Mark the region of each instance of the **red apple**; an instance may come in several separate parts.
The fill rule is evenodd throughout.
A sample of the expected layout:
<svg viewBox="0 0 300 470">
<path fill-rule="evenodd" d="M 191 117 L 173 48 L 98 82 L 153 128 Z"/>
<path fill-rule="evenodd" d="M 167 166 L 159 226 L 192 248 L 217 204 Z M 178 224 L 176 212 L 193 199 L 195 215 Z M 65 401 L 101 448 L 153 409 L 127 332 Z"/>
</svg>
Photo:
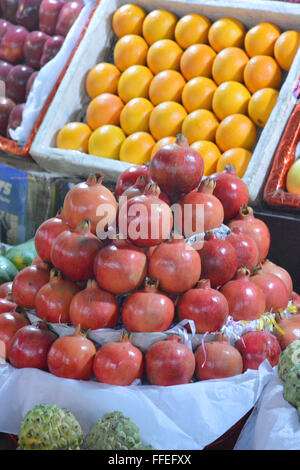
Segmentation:
<svg viewBox="0 0 300 470">
<path fill-rule="evenodd" d="M 267 359 L 272 367 L 277 365 L 281 350 L 279 342 L 273 334 L 263 331 L 252 331 L 247 333 L 246 333 L 236 342 L 235 346 L 241 354 L 243 358 L 243 367 L 244 371 L 248 369 L 253 369 L 257 370 L 262 362 Z"/>
<path fill-rule="evenodd" d="M 9 132 L 10 129 L 15 129 L 21 125 L 22 119 L 25 103 L 21 103 L 23 104 L 18 104 L 11 110 L 8 121 L 7 132 L 7 138 L 12 139 L 12 138 Z"/>
<path fill-rule="evenodd" d="M 0 46 L 0 58 L 12 63 L 20 63 L 24 58 L 24 44 L 26 40 L 28 34 L 28 30 L 22 26 L 17 25 L 13 25 L 4 35 L 1 41 Z"/>
<path fill-rule="evenodd" d="M 3 18 L 13 23 L 16 23 L 16 14 L 18 7 L 19 0 L 1 0 L 1 6 Z"/>
<path fill-rule="evenodd" d="M 56 27 L 56 34 L 61 35 L 65 37 L 79 15 L 84 5 L 82 1 L 73 0 L 75 1 L 66 2 L 63 6 L 59 14 Z"/>
<path fill-rule="evenodd" d="M 64 0 L 43 0 L 40 6 L 39 15 L 39 27 L 40 31 L 44 32 L 52 36 L 55 35 L 58 18 L 60 11 L 64 4 Z"/>
<path fill-rule="evenodd" d="M 17 9 L 16 17 L 17 23 L 25 27 L 31 31 L 38 30 L 39 26 L 39 11 L 41 0 L 19 0 L 18 11 Z"/>
<path fill-rule="evenodd" d="M 24 53 L 25 61 L 27 65 L 36 69 L 40 69 L 40 63 L 43 52 L 44 44 L 49 38 L 49 36 L 43 32 L 39 31 L 33 31 L 28 34 L 26 41 L 24 45 Z"/>
<path fill-rule="evenodd" d="M 43 370 L 47 370 L 47 354 L 53 342 L 57 339 L 57 335 L 51 331 L 45 323 L 41 322 L 37 322 L 37 323 L 22 327 L 17 331 L 12 340 L 10 351 L 8 359 L 13 366 L 17 368 L 35 368 Z"/>
<path fill-rule="evenodd" d="M 26 85 L 30 75 L 34 72 L 33 68 L 27 65 L 22 65 L 20 64 L 13 67 L 9 73 L 7 78 L 6 87 L 6 95 L 11 99 L 17 103 L 22 103 L 25 101 Z"/>
<path fill-rule="evenodd" d="M 0 135 L 6 137 L 6 132 L 8 123 L 9 115 L 12 109 L 14 108 L 16 104 L 9 98 L 4 97 L 0 97 Z"/>
<path fill-rule="evenodd" d="M 61 47 L 64 41 L 64 37 L 56 35 L 56 36 L 51 37 L 45 42 L 43 52 L 40 63 L 40 67 L 42 67 L 53 58 L 57 54 Z"/>
<path fill-rule="evenodd" d="M 0 21 L 0 41 L 4 35 L 12 26 L 12 24 L 8 21 L 4 19 L 1 18 Z"/>
<path fill-rule="evenodd" d="M 28 96 L 33 85 L 33 83 L 39 72 L 37 71 L 31 74 L 27 82 L 26 87 L 25 99 L 27 100 Z"/>
</svg>

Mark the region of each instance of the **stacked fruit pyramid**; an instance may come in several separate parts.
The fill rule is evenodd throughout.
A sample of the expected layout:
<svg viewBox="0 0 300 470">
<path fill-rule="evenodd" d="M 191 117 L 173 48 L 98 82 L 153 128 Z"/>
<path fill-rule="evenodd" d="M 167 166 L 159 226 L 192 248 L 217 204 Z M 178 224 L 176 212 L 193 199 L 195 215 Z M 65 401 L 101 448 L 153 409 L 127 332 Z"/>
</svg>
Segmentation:
<svg viewBox="0 0 300 470">
<path fill-rule="evenodd" d="M 278 92 L 284 78 L 284 73 L 289 70 L 300 43 L 300 34 L 295 31 L 281 32 L 278 26 L 269 22 L 262 22 L 247 30 L 239 20 L 232 18 L 221 18 L 214 22 L 202 15 L 194 13 L 179 18 L 172 12 L 160 9 L 147 12 L 138 5 L 128 4 L 116 9 L 111 24 L 117 40 L 113 50 L 113 63 L 103 62 L 97 64 L 87 73 L 85 86 L 90 102 L 86 110 L 84 121 L 68 123 L 59 132 L 56 145 L 60 148 L 77 150 L 94 155 L 136 164 L 142 164 L 150 160 L 158 149 L 169 143 L 173 143 L 177 134 L 181 132 L 186 136 L 190 145 L 202 154 L 205 164 L 205 176 L 217 171 L 222 171 L 228 163 L 234 164 L 240 177 L 245 173 L 258 137 L 258 129 L 264 127 L 277 100 Z"/>
</svg>

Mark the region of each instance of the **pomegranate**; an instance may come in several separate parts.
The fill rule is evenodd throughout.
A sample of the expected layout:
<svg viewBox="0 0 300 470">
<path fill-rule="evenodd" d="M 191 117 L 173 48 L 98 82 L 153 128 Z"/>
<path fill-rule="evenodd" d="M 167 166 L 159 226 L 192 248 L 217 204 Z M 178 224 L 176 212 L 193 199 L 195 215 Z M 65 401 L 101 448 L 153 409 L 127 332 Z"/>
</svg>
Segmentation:
<svg viewBox="0 0 300 470">
<path fill-rule="evenodd" d="M 88 280 L 86 288 L 77 293 L 72 299 L 69 312 L 72 324 L 76 326 L 80 325 L 82 329 L 89 329 L 94 330 L 104 328 L 114 328 L 118 322 L 120 314 L 118 301 L 114 295 L 100 288 L 95 280 Z"/>
<path fill-rule="evenodd" d="M 256 243 L 253 238 L 244 233 L 239 227 L 234 227 L 226 238 L 226 241 L 230 242 L 235 249 L 238 257 L 238 268 L 245 267 L 252 271 L 258 265 L 259 255 L 258 247 Z"/>
<path fill-rule="evenodd" d="M 213 193 L 222 203 L 224 210 L 224 218 L 227 220 L 234 218 L 239 213 L 240 207 L 249 203 L 249 193 L 247 185 L 244 182 L 237 174 L 235 166 L 230 164 L 225 166 L 224 171 L 210 175 L 210 178 L 216 182 L 216 185 Z"/>
<path fill-rule="evenodd" d="M 67 229 L 56 237 L 52 245 L 51 254 L 51 260 L 54 266 L 59 270 L 61 270 L 66 277 L 73 281 L 85 281 L 93 277 L 93 265 L 95 256 L 102 246 L 101 242 L 96 236 L 91 233 L 89 221 L 84 220 L 73 230 Z"/>
<path fill-rule="evenodd" d="M 184 292 L 192 288 L 199 280 L 201 273 L 201 263 L 200 258 L 196 250 L 185 242 L 183 237 L 177 237 L 173 236 L 171 240 L 160 244 L 153 252 L 149 260 L 149 276 L 154 279 L 159 281 L 160 288 L 164 291 L 171 293 L 179 293 Z"/>
<path fill-rule="evenodd" d="M 265 295 L 266 303 L 266 310 L 276 312 L 280 309 L 284 309 L 287 307 L 289 300 L 289 294 L 285 284 L 279 277 L 274 274 L 264 272 L 259 268 L 253 272 L 253 274 L 251 277 L 251 282 L 260 287 Z"/>
<path fill-rule="evenodd" d="M 266 299 L 263 290 L 257 285 L 251 282 L 250 277 L 250 271 L 245 268 L 239 268 L 234 279 L 226 283 L 221 289 L 221 293 L 226 297 L 229 308 L 229 315 L 231 315 L 235 321 L 243 320 L 250 321 L 257 319 L 266 312 Z"/>
<path fill-rule="evenodd" d="M 286 349 L 286 347 L 296 339 L 300 337 L 300 314 L 296 314 L 289 317 L 284 316 L 284 318 L 277 322 L 280 328 L 281 329 L 277 331 L 276 335 L 279 342 L 282 350 Z"/>
<path fill-rule="evenodd" d="M 12 286 L 13 282 L 11 281 L 7 282 L 6 282 L 0 285 L 0 298 L 4 298 L 8 295 L 7 294 L 11 293 L 12 289 Z"/>
<path fill-rule="evenodd" d="M 186 137 L 182 134 L 178 134 L 175 144 L 170 144 L 158 150 L 150 162 L 150 173 L 152 179 L 170 199 L 174 203 L 183 194 L 187 194 L 199 185 L 203 175 L 204 169 L 204 162 L 200 153 L 190 147 Z"/>
<path fill-rule="evenodd" d="M 132 384 L 137 379 L 141 379 L 143 375 L 144 367 L 142 352 L 136 347 L 131 344 L 131 336 L 125 333 L 120 336 L 119 342 L 110 342 L 105 344 L 97 351 L 94 362 L 94 373 L 98 381 L 104 383 L 113 385 L 126 386 Z"/>
<path fill-rule="evenodd" d="M 201 233 L 218 227 L 222 225 L 224 218 L 224 211 L 221 202 L 212 194 L 216 184 L 216 182 L 208 178 L 201 183 L 197 191 L 193 191 L 185 195 L 179 202 L 182 209 L 182 226 L 185 237 L 190 237 L 196 233 Z"/>
<path fill-rule="evenodd" d="M 202 270 L 202 278 L 210 280 L 212 287 L 217 287 L 224 284 L 233 278 L 237 270 L 238 264 L 238 260 L 236 252 L 232 245 L 226 240 L 221 239 L 213 232 L 207 232 L 203 246 L 198 252 L 201 258 Z"/>
<path fill-rule="evenodd" d="M 94 261 L 94 273 L 99 286 L 104 289 L 117 295 L 120 295 L 136 289 L 142 285 L 147 273 L 147 256 L 142 250 L 125 240 L 114 240 L 114 241 L 100 250 L 97 254 Z"/>
<path fill-rule="evenodd" d="M 242 232 L 254 239 L 257 244 L 259 252 L 259 262 L 263 261 L 267 256 L 269 250 L 270 244 L 270 233 L 268 228 L 266 224 L 261 220 L 255 217 L 254 217 L 252 208 L 248 206 L 241 206 L 239 213 L 233 220 L 229 221 L 228 226 L 231 230 L 238 226 L 242 231 Z"/>
<path fill-rule="evenodd" d="M 229 343 L 227 339 L 220 335 L 215 341 L 206 342 L 198 347 L 195 353 L 196 367 L 195 373 L 198 380 L 203 380 L 220 379 L 235 376 L 241 374 L 243 371 L 243 360 L 239 351 Z"/>
<path fill-rule="evenodd" d="M 124 171 L 118 178 L 116 185 L 116 193 L 119 198 L 128 188 L 133 186 L 136 182 L 138 177 L 141 176 L 145 177 L 146 184 L 150 183 L 151 179 L 149 167 L 147 164 L 142 165 L 135 165 L 131 166 Z"/>
<path fill-rule="evenodd" d="M 144 289 L 133 293 L 128 296 L 124 305 L 122 313 L 122 319 L 126 329 L 132 332 L 155 332 L 164 331 L 168 329 L 173 321 L 175 310 L 174 304 L 170 298 L 158 290 L 158 282 L 146 281 L 145 287 Z"/>
<path fill-rule="evenodd" d="M 146 177 L 143 175 L 141 175 L 137 177 L 136 181 L 133 185 L 128 187 L 122 194 L 119 198 L 119 205 L 120 207 L 123 201 L 126 202 L 125 198 L 126 196 L 127 200 L 131 199 L 133 197 L 141 195 L 144 191 L 148 183 Z"/>
<path fill-rule="evenodd" d="M 212 288 L 209 280 L 202 279 L 204 280 L 199 281 L 196 287 L 185 292 L 179 301 L 178 308 L 178 312 L 180 320 L 189 319 L 194 321 L 195 327 L 197 333 L 215 332 L 220 330 L 227 320 L 229 310 L 227 301 L 224 295 L 220 292 Z"/>
<path fill-rule="evenodd" d="M 25 314 L 14 312 L 9 312 L 0 314 L 0 343 L 3 342 L 5 346 L 5 350 L 6 358 L 8 358 L 11 346 L 12 341 L 15 334 L 19 329 L 26 325 L 29 325 L 30 323 Z"/>
<path fill-rule="evenodd" d="M 86 182 L 79 183 L 73 186 L 68 192 L 64 200 L 63 209 L 64 218 L 71 228 L 76 228 L 81 221 L 85 219 L 90 221 L 91 227 L 91 232 L 95 234 L 103 232 L 106 226 L 112 225 L 116 218 L 117 203 L 112 192 L 102 184 L 103 179 L 103 175 L 99 173 L 99 174 L 90 176 Z"/>
<path fill-rule="evenodd" d="M 45 284 L 49 282 L 50 273 L 48 267 L 44 267 L 43 265 L 30 265 L 19 272 L 15 278 L 13 282 L 12 289 L 12 294 L 15 302 L 19 305 L 24 308 L 33 309 L 35 308 L 35 300 L 36 296 L 39 291 Z"/>
<path fill-rule="evenodd" d="M 173 218 L 170 206 L 159 198 L 160 190 L 156 184 L 149 183 L 144 190 L 143 194 L 130 198 L 127 203 L 120 206 L 119 219 L 119 227 L 121 234 L 137 246 L 144 247 L 157 245 L 168 238 L 172 229 L 173 222 Z"/>
<path fill-rule="evenodd" d="M 277 366 L 281 349 L 278 341 L 274 335 L 268 332 L 262 331 L 251 331 L 242 335 L 242 337 L 236 342 L 235 346 L 242 356 L 243 360 L 243 370 L 252 369 L 257 370 L 262 362 L 267 359 L 272 367 Z"/>
<path fill-rule="evenodd" d="M 186 345 L 180 342 L 180 337 L 176 335 L 169 335 L 167 340 L 154 343 L 147 351 L 145 357 L 145 362 L 146 374 L 151 384 L 155 385 L 166 386 L 185 384 L 190 382 L 193 376 L 195 369 L 195 358 L 191 349 Z"/>
<path fill-rule="evenodd" d="M 293 282 L 289 273 L 283 268 L 279 266 L 267 259 L 265 259 L 262 264 L 262 271 L 265 272 L 274 274 L 280 278 L 284 283 L 285 284 L 289 294 L 289 298 L 291 299 L 292 298 L 293 286 Z"/>
<path fill-rule="evenodd" d="M 43 261 L 51 262 L 51 253 L 52 245 L 56 237 L 61 233 L 70 228 L 59 212 L 56 216 L 49 219 L 42 223 L 37 230 L 35 236 L 35 247 L 38 254 Z"/>
<path fill-rule="evenodd" d="M 41 288 L 36 296 L 35 305 L 36 313 L 40 318 L 49 322 L 58 323 L 66 323 L 70 322 L 69 312 L 70 304 L 74 296 L 79 290 L 77 286 L 73 282 L 62 279 L 62 273 L 52 268 L 50 275 L 50 281 Z"/>
<path fill-rule="evenodd" d="M 11 343 L 10 352 L 8 358 L 12 365 L 17 368 L 35 368 L 43 370 L 47 370 L 47 354 L 53 342 L 57 339 L 57 335 L 49 329 L 45 323 L 41 322 L 37 322 L 33 324 L 24 326 L 17 331 L 14 336 Z"/>
<path fill-rule="evenodd" d="M 8 312 L 14 312 L 16 309 L 18 305 L 13 299 L 13 298 L 9 292 L 5 298 L 0 298 L 0 314 Z"/>
<path fill-rule="evenodd" d="M 73 334 L 60 337 L 52 344 L 47 356 L 48 368 L 51 373 L 56 376 L 61 377 L 80 380 L 88 380 L 91 378 L 93 371 L 93 363 L 96 352 L 96 348 L 93 342 L 86 338 L 85 334 L 80 332 L 80 326 L 78 326 Z"/>
</svg>

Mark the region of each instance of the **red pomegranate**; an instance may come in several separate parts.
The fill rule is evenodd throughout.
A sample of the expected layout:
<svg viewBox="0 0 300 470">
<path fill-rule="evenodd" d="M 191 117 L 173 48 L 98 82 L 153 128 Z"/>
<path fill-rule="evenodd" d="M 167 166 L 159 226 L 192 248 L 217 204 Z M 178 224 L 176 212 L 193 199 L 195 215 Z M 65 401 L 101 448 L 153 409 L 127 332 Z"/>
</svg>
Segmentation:
<svg viewBox="0 0 300 470">
<path fill-rule="evenodd" d="M 238 258 L 238 268 L 245 267 L 252 271 L 257 267 L 259 259 L 259 252 L 258 247 L 256 243 L 253 238 L 252 238 L 242 231 L 239 227 L 236 227 L 231 230 L 230 234 L 226 237 L 226 241 L 228 241 L 235 248 Z"/>
<path fill-rule="evenodd" d="M 56 216 L 47 220 L 40 225 L 36 232 L 35 237 L 35 247 L 38 254 L 40 258 L 44 261 L 51 262 L 51 251 L 52 245 L 56 237 L 61 233 L 66 230 L 70 228 L 68 224 L 64 220 L 61 214 L 57 214 Z"/>
<path fill-rule="evenodd" d="M 13 283 L 11 280 L 10 282 L 6 282 L 0 285 L 0 298 L 4 298 L 8 295 L 7 294 L 11 293 L 12 289 L 12 285 Z"/>
<path fill-rule="evenodd" d="M 257 370 L 262 362 L 267 359 L 272 367 L 277 366 L 281 349 L 279 343 L 273 334 L 263 331 L 251 331 L 242 335 L 242 337 L 236 342 L 235 346 L 241 354 L 243 359 L 243 370 L 252 369 Z"/>
<path fill-rule="evenodd" d="M 293 286 L 293 282 L 291 277 L 289 273 L 283 268 L 279 266 L 267 259 L 265 259 L 262 264 L 261 267 L 263 272 L 271 273 L 274 274 L 280 278 L 284 283 L 285 284 L 289 294 L 289 298 L 291 299 L 292 298 Z"/>
<path fill-rule="evenodd" d="M 49 268 L 42 265 L 32 265 L 23 269 L 18 273 L 13 282 L 12 289 L 12 294 L 14 299 L 16 303 L 24 308 L 33 309 L 35 308 L 35 300 L 36 296 L 39 291 L 45 284 L 49 282 L 50 273 Z"/>
<path fill-rule="evenodd" d="M 279 311 L 279 309 L 284 309 L 287 307 L 289 300 L 289 294 L 285 284 L 279 277 L 274 274 L 263 272 L 260 268 L 254 271 L 250 279 L 252 283 L 256 285 L 261 288 L 265 296 L 266 302 L 266 309 L 268 312 L 273 311 L 273 313 Z"/>
<path fill-rule="evenodd" d="M 117 180 L 116 187 L 116 191 L 118 198 L 123 194 L 125 190 L 132 186 L 136 183 L 138 177 L 141 176 L 145 177 L 146 183 L 147 184 L 151 182 L 150 169 L 148 163 L 143 165 L 135 165 L 131 166 L 121 173 Z"/>
<path fill-rule="evenodd" d="M 18 306 L 19 305 L 15 302 L 14 301 L 12 296 L 9 292 L 5 298 L 0 298 L 0 314 L 8 312 L 14 312 Z"/>
<path fill-rule="evenodd" d="M 296 339 L 300 337 L 300 314 L 296 314 L 288 317 L 284 315 L 282 319 L 278 320 L 278 317 L 276 317 L 277 322 L 280 329 L 276 331 L 276 336 L 280 344 L 281 349 L 284 350 L 291 343 Z"/>
<path fill-rule="evenodd" d="M 29 325 L 30 323 L 25 314 L 21 313 L 13 312 L 9 312 L 7 313 L 2 313 L 0 316 L 0 343 L 3 342 L 5 346 L 5 350 L 6 358 L 8 358 L 13 338 L 16 332 L 25 325 Z"/>
</svg>

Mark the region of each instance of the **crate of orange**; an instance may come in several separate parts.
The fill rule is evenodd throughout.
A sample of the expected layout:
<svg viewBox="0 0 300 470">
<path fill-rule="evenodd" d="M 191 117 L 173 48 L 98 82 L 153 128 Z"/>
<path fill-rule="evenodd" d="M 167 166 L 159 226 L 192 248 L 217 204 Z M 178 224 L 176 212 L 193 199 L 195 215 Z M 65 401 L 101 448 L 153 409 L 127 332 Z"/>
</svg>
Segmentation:
<svg viewBox="0 0 300 470">
<path fill-rule="evenodd" d="M 300 7 L 281 2 L 267 2 L 255 1 L 241 6 L 241 2 L 208 0 L 201 2 L 169 0 L 153 0 L 150 8 L 147 0 L 140 0 L 134 4 L 121 0 L 102 0 L 90 23 L 85 37 L 78 48 L 62 81 L 31 147 L 31 155 L 45 170 L 58 171 L 67 175 L 87 175 L 92 171 L 101 170 L 108 181 L 115 181 L 121 172 L 133 164 L 144 164 L 150 160 L 159 147 L 174 142 L 177 133 L 183 133 L 191 145 L 200 152 L 204 159 L 206 176 L 216 171 L 222 171 L 226 164 L 233 163 L 248 186 L 252 205 L 260 200 L 262 188 L 277 144 L 292 108 L 292 103 L 288 100 L 299 70 L 300 52 L 296 55 L 299 44 L 299 34 L 296 30 L 299 21 Z"/>
</svg>

